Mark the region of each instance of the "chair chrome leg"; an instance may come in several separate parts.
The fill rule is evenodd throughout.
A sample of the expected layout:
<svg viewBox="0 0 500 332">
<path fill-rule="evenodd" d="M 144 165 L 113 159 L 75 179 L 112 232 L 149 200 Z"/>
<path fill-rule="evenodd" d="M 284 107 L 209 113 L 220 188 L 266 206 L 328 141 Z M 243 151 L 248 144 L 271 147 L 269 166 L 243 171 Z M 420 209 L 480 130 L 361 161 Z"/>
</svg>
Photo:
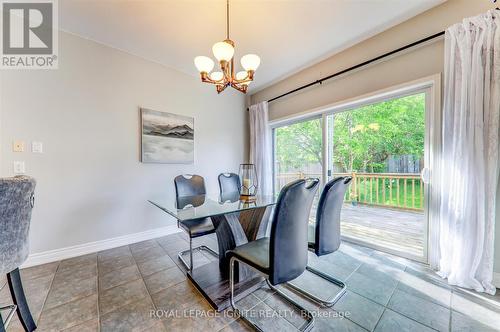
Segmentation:
<svg viewBox="0 0 500 332">
<path fill-rule="evenodd" d="M 193 255 L 192 242 L 192 238 L 190 238 L 189 241 L 189 246 L 190 250 L 189 248 L 190 260 L 190 266 L 189 270 L 192 271 L 193 269 Z"/>
<path fill-rule="evenodd" d="M 3 321 L 1 315 L 0 316 L 0 332 L 5 332 L 11 321 L 13 317 L 16 312 L 17 306 L 15 305 L 7 305 L 9 306 L 0 307 L 0 312 L 3 311 L 8 310 L 10 311 L 7 316 L 5 321 Z"/>
<path fill-rule="evenodd" d="M 306 270 L 320 277 L 341 288 L 341 289 L 333 298 L 329 299 L 321 298 L 295 285 L 291 282 L 286 283 L 285 285 L 294 291 L 325 307 L 331 307 L 344 295 L 346 291 L 346 287 L 345 283 L 337 279 L 314 268 L 307 265 Z"/>
<path fill-rule="evenodd" d="M 185 250 L 178 253 L 178 257 L 179 259 L 188 270 L 191 270 L 191 263 L 189 263 L 184 259 L 184 255 L 188 253 L 190 254 L 190 259 L 192 254 L 193 250 L 204 251 L 205 251 L 217 258 L 220 256 L 217 252 L 205 245 L 203 245 L 193 248 L 192 247 L 191 240 L 190 242 L 190 249 Z"/>
<path fill-rule="evenodd" d="M 264 274 L 251 266 L 247 265 L 257 272 L 265 277 L 266 281 L 270 288 L 276 291 L 276 293 L 282 297 L 301 311 L 301 313 L 305 313 L 308 319 L 307 323 L 299 330 L 302 332 L 308 332 L 313 328 L 314 324 L 314 315 L 310 311 L 305 308 L 271 284 L 268 278 L 269 276 Z M 231 257 L 230 262 L 229 276 L 230 288 L 230 302 L 233 309 L 242 319 L 253 327 L 257 331 L 263 331 L 263 330 L 246 317 L 237 307 L 234 300 L 234 265 L 235 261 L 243 263 L 235 257 Z"/>
<path fill-rule="evenodd" d="M 23 288 L 19 270 L 18 268 L 7 274 L 8 285 L 10 289 L 11 295 L 14 303 L 17 307 L 17 311 L 19 319 L 25 331 L 30 332 L 34 331 L 37 328 L 30 311 L 25 295 Z"/>
</svg>

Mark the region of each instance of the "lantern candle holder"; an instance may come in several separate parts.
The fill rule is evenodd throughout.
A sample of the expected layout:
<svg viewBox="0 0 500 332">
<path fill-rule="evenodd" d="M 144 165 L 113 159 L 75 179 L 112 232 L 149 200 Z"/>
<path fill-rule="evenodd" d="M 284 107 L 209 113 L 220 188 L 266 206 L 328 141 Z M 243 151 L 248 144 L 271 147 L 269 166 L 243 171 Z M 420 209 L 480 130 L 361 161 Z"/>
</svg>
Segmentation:
<svg viewBox="0 0 500 332">
<path fill-rule="evenodd" d="M 256 192 L 257 194 L 258 183 L 255 165 L 253 164 L 240 164 L 239 174 L 241 186 L 240 189 L 240 199 L 246 201 L 250 201 L 255 200 Z"/>
</svg>

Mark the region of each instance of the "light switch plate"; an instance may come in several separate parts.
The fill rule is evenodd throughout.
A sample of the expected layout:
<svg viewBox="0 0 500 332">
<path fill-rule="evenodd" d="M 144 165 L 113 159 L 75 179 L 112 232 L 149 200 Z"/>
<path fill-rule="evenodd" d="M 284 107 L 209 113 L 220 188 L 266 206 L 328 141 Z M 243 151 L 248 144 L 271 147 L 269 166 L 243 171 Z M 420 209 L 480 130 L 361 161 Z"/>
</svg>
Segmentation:
<svg viewBox="0 0 500 332">
<path fill-rule="evenodd" d="M 43 144 L 42 142 L 34 141 L 32 143 L 32 152 L 35 153 L 43 153 Z"/>
<path fill-rule="evenodd" d="M 14 161 L 14 174 L 16 175 L 25 174 L 25 162 L 23 161 Z"/>
<path fill-rule="evenodd" d="M 23 152 L 24 150 L 24 141 L 14 141 L 13 144 L 13 152 Z"/>
</svg>

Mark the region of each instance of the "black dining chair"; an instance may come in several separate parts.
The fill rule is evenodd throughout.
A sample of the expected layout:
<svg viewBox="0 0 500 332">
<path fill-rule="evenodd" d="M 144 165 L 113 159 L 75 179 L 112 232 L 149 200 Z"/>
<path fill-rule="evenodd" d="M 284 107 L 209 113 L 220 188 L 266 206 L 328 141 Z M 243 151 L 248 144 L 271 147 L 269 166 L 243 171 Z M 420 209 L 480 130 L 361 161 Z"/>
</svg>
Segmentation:
<svg viewBox="0 0 500 332">
<path fill-rule="evenodd" d="M 240 191 L 241 185 L 239 175 L 234 173 L 221 173 L 218 177 L 219 186 L 220 190 L 220 194 L 223 195 L 230 193 L 235 193 Z"/>
<path fill-rule="evenodd" d="M 30 311 L 25 295 L 20 274 L 19 268 L 27 259 L 29 252 L 29 231 L 32 211 L 34 204 L 34 192 L 36 183 L 33 178 L 26 176 L 18 176 L 11 178 L 4 178 L 0 179 L 0 274 L 7 275 L 8 285 L 13 303 L 7 306 L 0 307 L 0 332 L 4 332 L 7 328 L 16 311 L 24 330 L 30 332 L 36 330 L 36 325 Z M 5 311 L 9 312 L 4 315 L 1 313 Z M 5 322 L 1 317 L 5 317 Z"/>
<path fill-rule="evenodd" d="M 188 234 L 189 238 L 189 249 L 178 253 L 178 257 L 185 266 L 185 267 L 191 271 L 193 270 L 193 250 L 205 251 L 218 258 L 218 253 L 213 250 L 206 245 L 202 245 L 194 248 L 192 243 L 193 239 L 216 232 L 210 217 L 190 220 L 178 221 L 178 226 Z M 180 175 L 175 178 L 174 181 L 176 193 L 177 205 L 192 197 L 203 197 L 206 193 L 205 185 L 203 177 L 196 175 Z M 188 252 L 190 257 L 190 262 L 189 264 L 185 261 L 184 256 Z M 182 204 L 177 208 L 184 208 L 186 204 Z"/>
<path fill-rule="evenodd" d="M 340 225 L 341 209 L 343 205 L 344 197 L 346 191 L 352 179 L 351 177 L 337 177 L 326 184 L 321 194 L 317 208 L 314 241 L 308 243 L 309 249 L 315 253 L 318 257 L 335 252 L 339 247 L 341 243 L 341 230 Z M 292 289 L 314 301 L 324 306 L 329 307 L 333 306 L 346 292 L 346 287 L 345 283 L 308 265 L 307 270 L 341 288 L 341 290 L 331 299 L 326 298 L 321 298 L 297 286 L 292 282 L 287 283 Z"/>
<path fill-rule="evenodd" d="M 238 246 L 234 250 L 229 250 L 226 254 L 230 260 L 230 301 L 233 308 L 239 315 L 256 329 L 261 330 L 258 326 L 253 323 L 236 307 L 234 299 L 234 270 L 236 262 L 245 264 L 264 276 L 270 288 L 274 290 L 286 300 L 301 310 L 307 317 L 307 322 L 301 330 L 306 331 L 310 330 L 315 322 L 312 313 L 274 286 L 285 283 L 298 277 L 305 271 L 308 255 L 308 246 L 307 231 L 310 211 L 315 194 L 319 186 L 319 179 L 308 180 L 302 179 L 289 183 L 281 190 L 276 204 L 271 227 L 270 237 L 266 237 Z"/>
</svg>

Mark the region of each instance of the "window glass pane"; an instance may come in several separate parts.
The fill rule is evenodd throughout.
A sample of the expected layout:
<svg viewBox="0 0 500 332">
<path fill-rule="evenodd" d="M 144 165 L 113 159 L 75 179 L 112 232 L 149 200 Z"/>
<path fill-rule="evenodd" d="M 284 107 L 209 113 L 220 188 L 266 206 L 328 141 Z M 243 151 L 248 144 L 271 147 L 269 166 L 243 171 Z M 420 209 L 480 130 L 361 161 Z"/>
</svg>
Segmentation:
<svg viewBox="0 0 500 332">
<path fill-rule="evenodd" d="M 352 176 L 353 180 L 345 196 L 345 202 L 342 212 L 342 235 L 379 248 L 385 248 L 414 257 L 423 257 L 425 240 L 424 189 L 420 177 L 420 173 L 424 166 L 425 130 L 425 92 L 368 105 L 355 109 L 335 114 L 329 117 L 329 122 L 333 124 L 330 135 L 332 177 L 341 176 Z"/>
<path fill-rule="evenodd" d="M 322 120 L 318 118 L 297 123 L 277 128 L 274 130 L 275 146 L 275 191 L 278 192 L 288 183 L 297 179 L 310 178 L 315 178 L 322 179 L 323 162 L 322 149 L 323 151 L 322 132 Z M 314 218 L 316 211 L 317 198 L 311 211 L 311 222 L 314 222 Z M 321 184 L 317 196 L 318 196 L 324 184 Z"/>
</svg>

